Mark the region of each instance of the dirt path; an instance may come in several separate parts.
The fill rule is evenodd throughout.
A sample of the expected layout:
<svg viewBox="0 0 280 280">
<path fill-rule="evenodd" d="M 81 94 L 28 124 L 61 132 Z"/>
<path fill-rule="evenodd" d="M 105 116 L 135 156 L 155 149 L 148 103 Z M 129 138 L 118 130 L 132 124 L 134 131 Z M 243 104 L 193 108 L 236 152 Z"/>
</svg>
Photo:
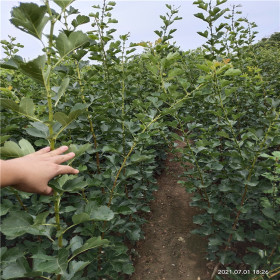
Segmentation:
<svg viewBox="0 0 280 280">
<path fill-rule="evenodd" d="M 191 200 L 191 196 L 186 192 L 184 188 L 177 184 L 179 174 L 182 173 L 182 168 L 178 162 L 170 161 L 172 154 L 168 154 L 168 157 L 165 163 L 165 170 L 159 177 L 157 181 L 159 188 L 155 195 L 155 199 L 151 204 L 151 212 L 148 218 L 148 223 L 144 226 L 145 240 L 138 243 L 136 250 L 140 253 L 135 263 L 135 273 L 131 276 L 130 280 L 206 280 L 210 279 L 210 272 L 207 271 L 205 256 L 206 242 L 200 237 L 189 234 L 195 227 L 192 221 L 193 216 L 199 212 L 188 204 Z M 184 143 L 178 143 L 181 147 Z"/>
</svg>

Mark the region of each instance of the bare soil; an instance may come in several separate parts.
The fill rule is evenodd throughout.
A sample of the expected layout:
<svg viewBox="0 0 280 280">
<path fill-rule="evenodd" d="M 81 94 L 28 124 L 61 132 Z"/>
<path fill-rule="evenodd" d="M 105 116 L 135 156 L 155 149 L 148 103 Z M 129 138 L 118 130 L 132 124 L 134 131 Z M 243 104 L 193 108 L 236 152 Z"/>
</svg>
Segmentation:
<svg viewBox="0 0 280 280">
<path fill-rule="evenodd" d="M 158 190 L 155 194 L 155 198 L 150 205 L 151 211 L 148 217 L 148 222 L 144 227 L 145 240 L 140 241 L 137 245 L 136 249 L 139 255 L 135 261 L 135 272 L 130 278 L 130 280 L 209 280 L 211 275 L 207 267 L 207 262 L 205 259 L 207 241 L 201 237 L 190 233 L 197 226 L 193 224 L 193 216 L 199 213 L 198 209 L 189 206 L 191 197 L 181 185 L 177 184 L 178 179 L 178 175 L 182 173 L 183 169 L 179 162 L 171 161 L 174 157 L 170 152 L 165 162 L 165 169 L 161 175 L 157 178 Z M 184 143 L 178 143 L 178 145 L 184 146 Z"/>
</svg>

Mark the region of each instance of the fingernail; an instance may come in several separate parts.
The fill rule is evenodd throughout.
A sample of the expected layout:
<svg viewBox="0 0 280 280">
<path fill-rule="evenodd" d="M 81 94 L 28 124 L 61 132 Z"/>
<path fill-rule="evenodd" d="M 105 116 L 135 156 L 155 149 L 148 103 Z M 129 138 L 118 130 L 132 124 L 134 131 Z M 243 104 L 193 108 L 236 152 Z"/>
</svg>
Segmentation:
<svg viewBox="0 0 280 280">
<path fill-rule="evenodd" d="M 75 169 L 75 173 L 78 174 L 79 172 L 79 170 Z"/>
</svg>

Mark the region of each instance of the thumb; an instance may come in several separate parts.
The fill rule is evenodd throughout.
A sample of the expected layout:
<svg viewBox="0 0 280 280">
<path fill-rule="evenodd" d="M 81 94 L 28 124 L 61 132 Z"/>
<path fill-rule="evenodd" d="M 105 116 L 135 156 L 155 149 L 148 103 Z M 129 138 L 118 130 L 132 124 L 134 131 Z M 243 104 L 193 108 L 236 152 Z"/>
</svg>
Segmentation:
<svg viewBox="0 0 280 280">
<path fill-rule="evenodd" d="M 45 186 L 40 194 L 45 195 L 52 195 L 53 193 L 53 189 L 51 187 L 47 186 Z"/>
</svg>

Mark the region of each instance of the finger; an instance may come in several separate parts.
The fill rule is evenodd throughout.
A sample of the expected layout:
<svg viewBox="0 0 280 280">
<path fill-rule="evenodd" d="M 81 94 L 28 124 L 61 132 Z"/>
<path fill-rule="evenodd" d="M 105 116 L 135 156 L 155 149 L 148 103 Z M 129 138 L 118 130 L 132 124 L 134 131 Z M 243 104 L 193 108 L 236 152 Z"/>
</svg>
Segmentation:
<svg viewBox="0 0 280 280">
<path fill-rule="evenodd" d="M 62 146 L 54 150 L 49 152 L 48 155 L 50 156 L 54 156 L 59 155 L 63 153 L 68 150 L 68 147 L 66 146 Z"/>
<path fill-rule="evenodd" d="M 43 148 L 35 152 L 34 154 L 39 155 L 47 153 L 50 151 L 50 147 L 47 147 Z"/>
<path fill-rule="evenodd" d="M 53 193 L 53 189 L 51 188 L 47 185 L 43 186 L 39 186 L 37 185 L 36 187 L 27 185 L 15 185 L 17 186 L 12 186 L 17 190 L 29 193 L 34 193 L 44 195 L 51 195 Z"/>
<path fill-rule="evenodd" d="M 58 167 L 60 167 L 58 171 L 58 174 L 56 175 L 69 174 L 78 174 L 79 172 L 79 170 L 78 170 L 66 165 L 61 165 Z"/>
<path fill-rule="evenodd" d="M 64 155 L 59 155 L 52 158 L 53 162 L 58 163 L 56 164 L 60 164 L 71 159 L 75 157 L 75 153 L 72 152 Z"/>
</svg>

